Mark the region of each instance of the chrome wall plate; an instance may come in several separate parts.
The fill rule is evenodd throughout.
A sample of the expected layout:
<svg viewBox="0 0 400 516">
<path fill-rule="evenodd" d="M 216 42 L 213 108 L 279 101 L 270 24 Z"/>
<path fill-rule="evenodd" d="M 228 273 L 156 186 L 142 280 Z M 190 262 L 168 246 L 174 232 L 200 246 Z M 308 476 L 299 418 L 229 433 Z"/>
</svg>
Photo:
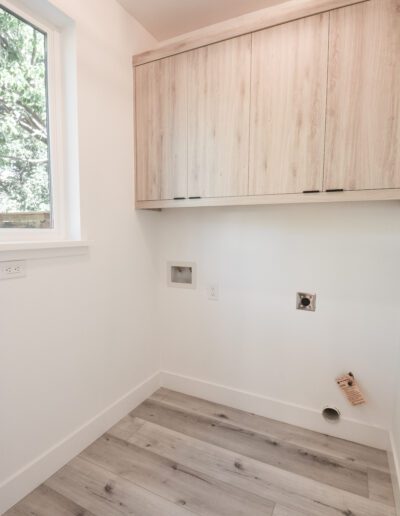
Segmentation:
<svg viewBox="0 0 400 516">
<path fill-rule="evenodd" d="M 296 304 L 296 306 L 298 310 L 309 311 L 315 312 L 316 308 L 316 294 L 302 293 L 297 293 Z"/>
</svg>

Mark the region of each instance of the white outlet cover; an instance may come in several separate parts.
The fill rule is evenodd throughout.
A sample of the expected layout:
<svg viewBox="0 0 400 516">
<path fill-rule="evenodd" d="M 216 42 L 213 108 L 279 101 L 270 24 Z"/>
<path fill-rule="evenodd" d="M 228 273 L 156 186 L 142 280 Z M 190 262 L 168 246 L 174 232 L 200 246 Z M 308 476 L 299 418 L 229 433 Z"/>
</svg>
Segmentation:
<svg viewBox="0 0 400 516">
<path fill-rule="evenodd" d="M 11 261 L 9 262 L 0 262 L 0 280 L 20 278 L 26 276 L 26 261 Z"/>
<path fill-rule="evenodd" d="M 208 299 L 214 301 L 218 301 L 219 299 L 219 289 L 218 285 L 214 284 L 213 284 L 208 287 Z"/>
</svg>

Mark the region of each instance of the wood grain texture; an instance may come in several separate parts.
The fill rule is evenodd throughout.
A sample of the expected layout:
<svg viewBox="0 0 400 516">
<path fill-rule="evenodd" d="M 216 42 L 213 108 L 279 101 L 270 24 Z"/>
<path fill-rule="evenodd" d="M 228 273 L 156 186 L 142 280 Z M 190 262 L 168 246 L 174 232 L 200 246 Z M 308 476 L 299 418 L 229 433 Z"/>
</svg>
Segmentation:
<svg viewBox="0 0 400 516">
<path fill-rule="evenodd" d="M 139 418 L 159 425 L 222 448 L 226 448 L 239 454 L 306 477 L 321 481 L 329 485 L 364 496 L 368 496 L 368 480 L 366 471 L 352 464 L 328 456 L 275 439 L 269 438 L 262 434 L 234 426 L 224 420 L 217 421 L 201 414 L 196 414 L 168 405 L 156 401 L 148 400 L 135 410 L 132 415 Z"/>
<path fill-rule="evenodd" d="M 206 474 L 244 490 L 268 499 L 286 507 L 304 512 L 309 516 L 340 516 L 345 514 L 359 516 L 395 516 L 394 509 L 369 499 L 284 470 L 279 468 L 239 454 L 230 450 L 216 446 L 147 421 L 130 439 L 129 442 L 145 449 L 149 449 L 155 453 L 188 467 L 192 464 L 196 464 L 196 471 Z"/>
<path fill-rule="evenodd" d="M 187 53 L 144 65 L 136 68 L 136 200 L 151 200 L 170 199 L 187 196 Z"/>
<path fill-rule="evenodd" d="M 387 475 L 390 471 L 387 454 L 385 451 L 319 433 L 246 412 L 163 388 L 152 395 L 150 400 L 157 400 L 163 403 L 177 407 L 190 413 L 201 414 L 219 421 L 223 421 L 238 428 L 251 431 L 271 439 L 279 440 L 337 459 L 358 467 L 371 468 Z M 134 423 L 130 423 L 131 432 L 134 427 Z M 121 432 L 122 426 L 122 421 L 119 426 Z"/>
<path fill-rule="evenodd" d="M 327 127 L 325 172 L 325 189 L 340 188 L 347 190 L 390 188 L 400 188 L 400 105 L 399 101 L 400 81 L 400 0 L 372 0 L 365 3 L 337 10 L 331 13 L 330 36 Z"/>
<path fill-rule="evenodd" d="M 324 150 L 329 18 L 329 14 L 325 13 L 271 28 L 252 35 L 252 79 L 250 139 L 250 195 L 271 194 L 289 194 L 309 191 L 322 190 Z"/>
<path fill-rule="evenodd" d="M 114 474 L 110 471 L 78 457 L 48 480 L 46 484 L 59 493 L 92 512 L 97 516 L 119 516 L 124 515 L 147 516 L 158 516 L 162 515 L 175 516 L 183 516 L 190 514 L 185 509 L 158 496 Z"/>
<path fill-rule="evenodd" d="M 257 205 L 280 204 L 307 203 L 346 202 L 382 201 L 393 200 L 400 200 L 400 189 L 384 189 L 382 190 L 370 190 L 335 192 L 324 192 L 312 194 L 263 195 L 234 197 L 224 197 L 197 199 L 188 199 L 181 201 L 158 201 L 136 202 L 136 209 L 156 209 L 179 208 L 197 207 L 218 206 L 234 206 Z"/>
<path fill-rule="evenodd" d="M 160 45 L 156 48 L 134 56 L 132 65 L 138 65 L 156 60 L 228 39 L 253 32 L 284 23 L 345 6 L 355 4 L 366 0 L 298 0 L 286 2 L 232 19 L 220 24 L 202 29 L 191 34 L 176 38 Z"/>
<path fill-rule="evenodd" d="M 16 506 L 6 513 L 9 516 L 96 516 L 95 514 L 85 509 L 81 506 L 70 499 L 55 491 L 46 485 L 41 485 Z"/>
<path fill-rule="evenodd" d="M 188 185 L 189 197 L 221 197 L 246 195 L 248 191 L 248 169 L 250 96 L 251 36 L 247 35 L 190 52 L 188 57 L 189 67 L 188 138 L 188 156 L 189 170 Z"/>
<path fill-rule="evenodd" d="M 325 443 L 325 436 L 199 399 L 161 389 L 147 402 L 122 420 L 11 510 L 4 516 L 181 516 L 193 514 L 201 516 L 395 516 L 390 480 L 381 452 L 347 442 L 328 437 L 329 445 Z M 314 465 L 307 466 L 310 457 L 319 464 L 321 474 L 318 479 L 313 479 Z M 340 471 L 349 483 L 348 487 L 336 487 L 342 484 L 334 470 Z M 362 477 L 344 472 L 342 462 L 349 471 L 363 470 Z M 359 490 L 367 474 L 367 492 Z M 317 452 L 320 447 L 330 455 Z M 317 441 L 316 449 L 312 445 L 312 438 Z M 301 443 L 302 447 L 293 446 L 293 442 Z"/>
<path fill-rule="evenodd" d="M 390 474 L 372 468 L 368 469 L 369 491 L 369 497 L 373 500 L 378 501 L 382 503 L 391 507 L 395 505 L 394 495 Z"/>
<path fill-rule="evenodd" d="M 307 516 L 305 512 L 300 511 L 291 509 L 280 505 L 277 505 L 273 513 L 273 516 Z"/>
<path fill-rule="evenodd" d="M 118 438 L 118 424 L 112 431 L 112 435 L 107 435 L 90 446 L 82 455 L 86 459 L 109 470 L 118 475 L 194 513 L 210 516 L 240 516 L 249 513 L 255 516 L 271 516 L 275 504 L 265 499 L 230 486 L 202 473 L 197 472 L 195 468 L 188 468 L 173 461 L 154 454 L 149 450 L 138 447 Z M 130 438 L 136 433 L 134 430 Z M 128 418 L 131 423 L 133 418 Z"/>
</svg>

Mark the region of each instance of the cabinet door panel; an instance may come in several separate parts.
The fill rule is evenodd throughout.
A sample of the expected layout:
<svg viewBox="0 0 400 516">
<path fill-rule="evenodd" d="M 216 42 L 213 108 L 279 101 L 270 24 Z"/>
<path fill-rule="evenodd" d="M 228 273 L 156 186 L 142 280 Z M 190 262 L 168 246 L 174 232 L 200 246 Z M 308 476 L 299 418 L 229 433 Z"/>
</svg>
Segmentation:
<svg viewBox="0 0 400 516">
<path fill-rule="evenodd" d="M 331 15 L 329 65 L 327 127 L 325 174 L 325 189 L 362 190 L 363 189 L 400 188 L 400 107 L 400 0 L 373 0 L 333 11 Z"/>
<path fill-rule="evenodd" d="M 137 200 L 151 200 L 170 199 L 187 196 L 187 54 L 181 54 L 136 67 L 136 174 Z"/>
<path fill-rule="evenodd" d="M 188 114 L 189 162 L 189 196 L 209 197 L 242 196 L 248 194 L 248 167 L 249 137 L 251 44 L 251 35 L 247 35 L 191 51 L 189 55 L 189 110 Z"/>
<path fill-rule="evenodd" d="M 252 77 L 250 156 L 250 195 L 300 193 L 307 190 L 322 190 L 326 100 L 329 18 L 329 14 L 325 13 L 274 27 L 253 34 Z"/>
</svg>

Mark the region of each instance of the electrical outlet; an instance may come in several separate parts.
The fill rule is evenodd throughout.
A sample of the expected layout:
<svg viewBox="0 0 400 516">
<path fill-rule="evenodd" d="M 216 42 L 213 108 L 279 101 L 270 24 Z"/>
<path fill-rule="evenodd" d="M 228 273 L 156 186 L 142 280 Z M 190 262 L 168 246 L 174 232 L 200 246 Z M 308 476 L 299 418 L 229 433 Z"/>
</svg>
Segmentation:
<svg viewBox="0 0 400 516">
<path fill-rule="evenodd" d="M 26 276 L 26 261 L 12 261 L 10 262 L 0 262 L 0 280 L 19 278 Z"/>
<path fill-rule="evenodd" d="M 219 290 L 218 285 L 214 284 L 208 287 L 208 298 L 209 300 L 218 301 L 219 299 Z"/>
</svg>

